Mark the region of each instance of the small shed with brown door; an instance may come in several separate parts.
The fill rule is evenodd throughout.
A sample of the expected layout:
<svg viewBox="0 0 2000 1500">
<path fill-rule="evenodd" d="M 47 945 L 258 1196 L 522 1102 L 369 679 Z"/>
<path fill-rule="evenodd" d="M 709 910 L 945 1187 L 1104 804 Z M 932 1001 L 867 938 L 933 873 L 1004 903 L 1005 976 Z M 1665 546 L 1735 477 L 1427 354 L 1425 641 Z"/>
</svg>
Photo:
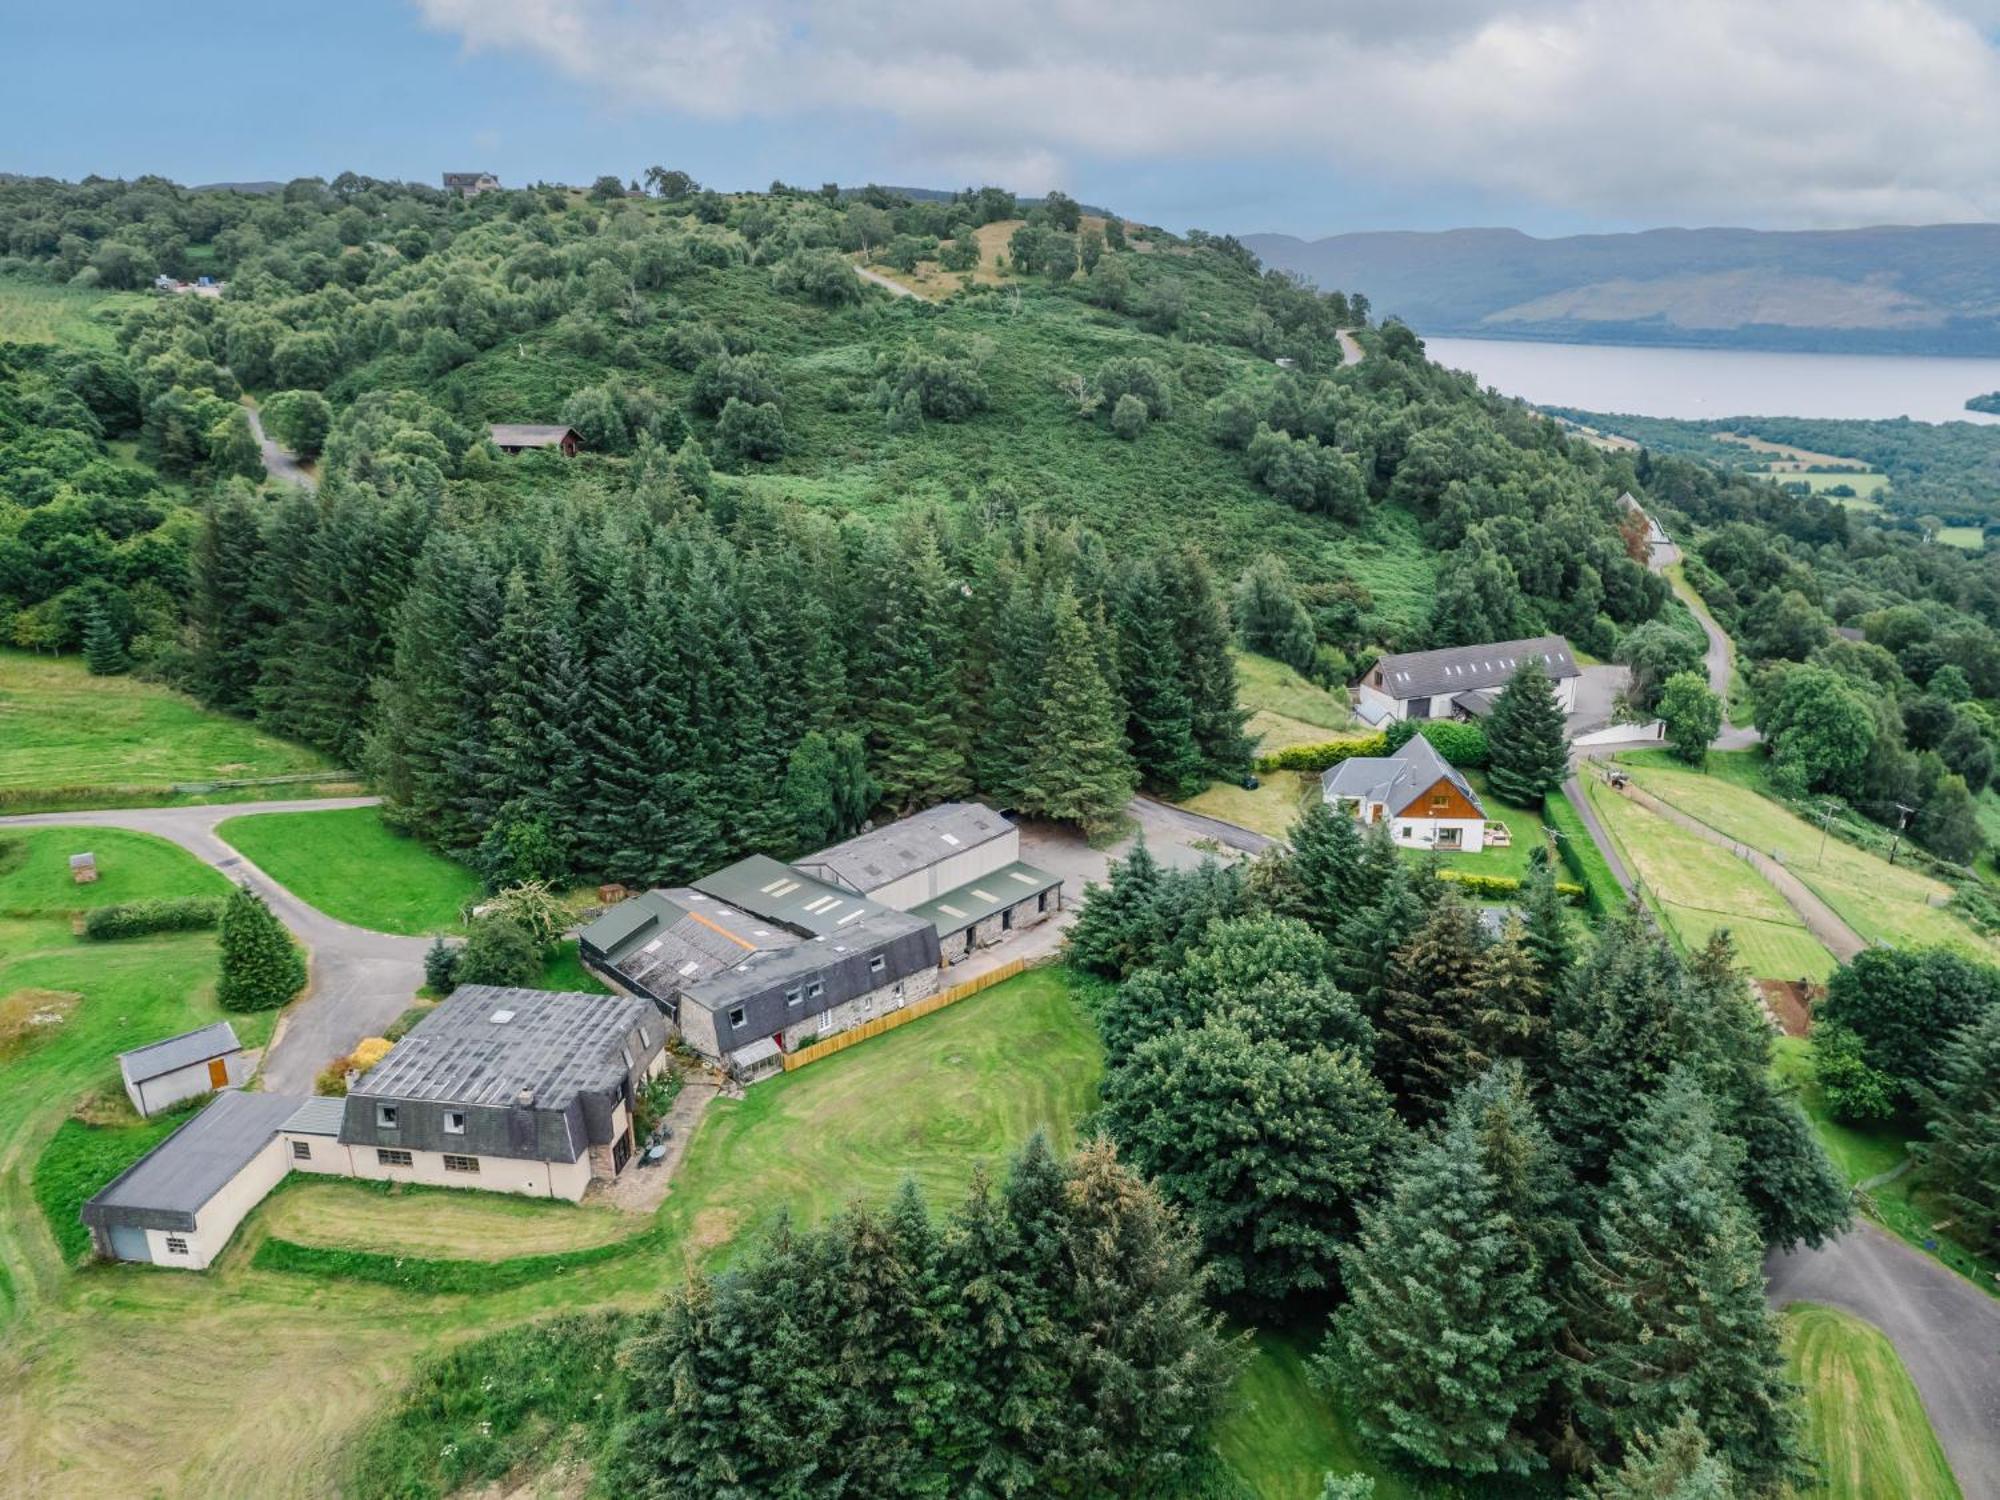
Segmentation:
<svg viewBox="0 0 2000 1500">
<path fill-rule="evenodd" d="M 247 1081 L 250 1069 L 242 1047 L 229 1022 L 222 1021 L 118 1055 L 127 1097 L 141 1116 L 152 1116 L 186 1100 L 223 1089 L 239 1087 Z"/>
</svg>

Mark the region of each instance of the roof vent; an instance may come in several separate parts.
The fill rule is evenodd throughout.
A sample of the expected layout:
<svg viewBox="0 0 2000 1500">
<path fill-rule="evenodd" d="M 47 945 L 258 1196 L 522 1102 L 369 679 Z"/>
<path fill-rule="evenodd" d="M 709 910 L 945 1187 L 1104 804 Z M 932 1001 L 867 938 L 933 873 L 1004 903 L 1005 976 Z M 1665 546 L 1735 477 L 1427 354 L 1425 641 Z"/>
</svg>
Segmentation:
<svg viewBox="0 0 2000 1500">
<path fill-rule="evenodd" d="M 502 1009 L 493 1012 L 489 1019 L 494 1024 L 505 1024 L 510 1022 L 514 1019 L 515 1011 Z"/>
<path fill-rule="evenodd" d="M 532 1108 L 535 1103 L 536 1097 L 535 1091 L 531 1088 L 523 1088 L 517 1092 L 515 1099 L 516 1106 L 522 1108 Z"/>
</svg>

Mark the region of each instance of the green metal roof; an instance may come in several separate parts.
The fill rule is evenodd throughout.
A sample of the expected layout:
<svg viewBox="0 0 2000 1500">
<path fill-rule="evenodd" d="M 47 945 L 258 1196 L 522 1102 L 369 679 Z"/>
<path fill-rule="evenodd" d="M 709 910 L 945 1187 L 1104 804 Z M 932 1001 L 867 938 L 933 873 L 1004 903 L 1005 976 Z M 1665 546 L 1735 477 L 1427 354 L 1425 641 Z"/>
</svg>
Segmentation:
<svg viewBox="0 0 2000 1500">
<path fill-rule="evenodd" d="M 1014 862 L 911 909 L 910 914 L 930 921 L 941 936 L 960 931 L 1041 892 L 1061 885 L 1061 879 L 1024 862 Z"/>
</svg>

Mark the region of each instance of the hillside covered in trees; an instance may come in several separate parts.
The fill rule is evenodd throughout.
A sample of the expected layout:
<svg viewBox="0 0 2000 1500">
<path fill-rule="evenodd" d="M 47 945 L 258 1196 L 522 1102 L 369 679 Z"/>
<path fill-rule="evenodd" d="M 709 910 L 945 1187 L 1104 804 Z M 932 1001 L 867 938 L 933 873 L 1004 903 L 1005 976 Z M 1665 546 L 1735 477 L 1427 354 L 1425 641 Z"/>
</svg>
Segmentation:
<svg viewBox="0 0 2000 1500">
<path fill-rule="evenodd" d="M 1027 214 L 997 189 L 917 203 L 880 191 L 720 195 L 660 176 L 667 199 L 543 188 L 460 197 L 346 176 L 265 195 L 185 191 L 158 180 L 0 186 L 9 275 L 109 290 L 200 272 L 225 281 L 225 296 L 161 295 L 118 318 L 114 350 L 15 350 L 0 414 L 0 599 L 15 642 L 72 649 L 97 627 L 144 669 L 374 773 L 405 825 L 503 875 L 662 877 L 758 839 L 810 842 L 867 812 L 972 790 L 1095 827 L 1139 784 L 1180 791 L 1241 770 L 1225 602 L 1239 573 L 1273 555 L 1309 629 L 1300 660 L 1335 681 L 1380 646 L 1452 643 L 1558 629 L 1600 652 L 1662 609 L 1666 588 L 1634 561 L 1614 521 L 1629 469 L 1433 365 L 1403 327 L 1360 331 L 1367 358 L 1344 367 L 1338 336 L 1366 306 L 1266 272 L 1234 241 L 1097 219 L 1056 194 Z M 318 493 L 260 498 L 244 397 L 279 439 L 319 466 Z M 499 456 L 484 430 L 499 421 L 568 423 L 583 437 L 583 457 Z M 858 257 L 958 279 L 949 297 L 895 297 L 854 274 Z"/>
</svg>

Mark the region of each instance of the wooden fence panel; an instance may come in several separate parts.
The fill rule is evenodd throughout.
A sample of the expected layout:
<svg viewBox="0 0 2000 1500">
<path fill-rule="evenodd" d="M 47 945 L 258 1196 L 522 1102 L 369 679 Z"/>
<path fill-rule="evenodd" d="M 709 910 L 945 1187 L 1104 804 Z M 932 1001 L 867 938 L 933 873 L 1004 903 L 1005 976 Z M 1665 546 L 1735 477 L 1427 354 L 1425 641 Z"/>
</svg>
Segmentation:
<svg viewBox="0 0 2000 1500">
<path fill-rule="evenodd" d="M 975 978 L 870 1020 L 824 1040 L 782 1055 L 784 1071 L 792 1071 L 977 994 L 1024 971 L 1027 963 L 1021 958 L 1016 958 Z"/>
</svg>

